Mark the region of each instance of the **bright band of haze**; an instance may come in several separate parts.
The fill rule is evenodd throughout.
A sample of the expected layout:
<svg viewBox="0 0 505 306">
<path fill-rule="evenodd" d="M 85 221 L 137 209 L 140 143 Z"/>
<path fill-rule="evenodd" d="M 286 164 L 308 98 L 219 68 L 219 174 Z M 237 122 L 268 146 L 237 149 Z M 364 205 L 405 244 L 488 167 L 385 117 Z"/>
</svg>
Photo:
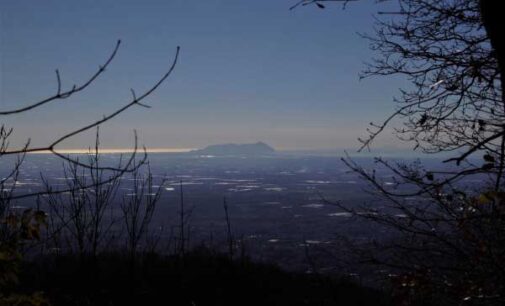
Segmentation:
<svg viewBox="0 0 505 306">
<path fill-rule="evenodd" d="M 145 153 L 182 153 L 189 152 L 195 149 L 192 148 L 146 148 Z M 95 149 L 67 149 L 53 150 L 56 152 L 62 154 L 91 154 L 95 153 Z M 98 154 L 113 154 L 130 153 L 134 153 L 135 151 L 134 149 L 98 149 Z M 29 154 L 52 154 L 52 151 L 47 150 L 45 151 L 32 152 Z M 143 154 L 144 150 L 137 150 L 137 152 L 142 152 Z"/>
</svg>

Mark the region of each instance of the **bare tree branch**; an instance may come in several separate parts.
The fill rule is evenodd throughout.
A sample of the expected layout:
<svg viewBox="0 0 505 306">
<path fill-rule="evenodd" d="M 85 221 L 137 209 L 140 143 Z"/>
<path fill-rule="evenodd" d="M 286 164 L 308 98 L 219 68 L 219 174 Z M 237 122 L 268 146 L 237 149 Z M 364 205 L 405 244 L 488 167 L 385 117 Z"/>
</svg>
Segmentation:
<svg viewBox="0 0 505 306">
<path fill-rule="evenodd" d="M 25 112 L 41 106 L 47 103 L 57 100 L 67 99 L 74 94 L 79 92 L 85 89 L 95 81 L 106 69 L 115 57 L 118 50 L 122 41 L 118 40 L 114 49 L 109 57 L 103 65 L 99 66 L 99 69 L 85 82 L 79 86 L 75 85 L 70 89 L 61 93 L 61 80 L 59 70 L 56 70 L 57 84 L 57 90 L 56 94 L 52 96 L 24 107 L 12 110 L 6 111 L 0 111 L 0 116 L 10 115 Z"/>
</svg>

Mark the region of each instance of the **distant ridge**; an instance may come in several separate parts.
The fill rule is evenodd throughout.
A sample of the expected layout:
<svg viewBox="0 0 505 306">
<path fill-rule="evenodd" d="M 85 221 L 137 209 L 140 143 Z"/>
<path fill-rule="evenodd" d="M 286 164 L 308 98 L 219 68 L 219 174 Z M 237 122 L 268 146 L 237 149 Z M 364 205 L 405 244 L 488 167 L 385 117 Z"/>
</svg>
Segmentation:
<svg viewBox="0 0 505 306">
<path fill-rule="evenodd" d="M 231 143 L 227 144 L 221 144 L 211 145 L 199 150 L 193 150 L 188 153 L 203 155 L 228 156 L 233 155 L 246 155 L 250 156 L 259 155 L 267 155 L 275 153 L 275 149 L 268 145 L 262 142 L 256 142 L 258 143 L 242 144 L 235 144 Z"/>
</svg>

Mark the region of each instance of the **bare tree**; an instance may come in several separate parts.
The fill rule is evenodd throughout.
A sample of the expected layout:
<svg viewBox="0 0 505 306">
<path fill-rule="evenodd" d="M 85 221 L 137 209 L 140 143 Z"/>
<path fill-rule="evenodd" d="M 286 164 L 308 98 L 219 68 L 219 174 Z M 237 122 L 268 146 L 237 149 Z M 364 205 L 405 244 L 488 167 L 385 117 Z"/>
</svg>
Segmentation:
<svg viewBox="0 0 505 306">
<path fill-rule="evenodd" d="M 361 150 L 369 148 L 378 135 L 395 122 L 402 122 L 393 128 L 399 139 L 413 144 L 413 149 L 429 154 L 440 153 L 452 154 L 444 170 L 430 169 L 418 162 L 412 164 L 395 162 L 380 158 L 374 160 L 382 172 L 364 168 L 348 156 L 342 160 L 373 187 L 371 192 L 389 205 L 381 211 L 373 204 L 360 206 L 336 203 L 343 209 L 355 215 L 383 225 L 397 234 L 393 240 L 376 242 L 363 248 L 357 248 L 360 258 L 377 265 L 394 277 L 398 295 L 402 303 L 411 304 L 427 302 L 435 304 L 491 304 L 502 305 L 505 301 L 505 242 L 505 197 L 504 186 L 505 150 L 505 66 L 502 10 L 498 1 L 480 0 L 396 0 L 396 10 L 379 13 L 376 19 L 375 34 L 362 35 L 371 42 L 371 48 L 378 53 L 361 76 L 404 76 L 412 85 L 402 89 L 395 101 L 398 107 L 382 122 L 371 126 L 368 137 L 361 139 Z M 349 2 L 332 0 L 324 1 L 299 1 L 295 6 L 314 4 L 323 9 L 323 2 Z"/>
<path fill-rule="evenodd" d="M 131 261 L 133 262 L 139 249 L 141 241 L 147 243 L 149 231 L 149 227 L 158 201 L 159 201 L 165 180 L 163 179 L 156 189 L 153 185 L 153 177 L 149 165 L 147 165 L 147 172 L 143 174 L 136 171 L 131 174 L 133 182 L 133 187 L 130 194 L 126 194 L 124 199 L 121 204 L 121 209 L 123 216 L 124 225 L 126 230 L 126 238 L 127 250 Z"/>
<path fill-rule="evenodd" d="M 122 163 L 117 167 L 105 166 L 101 166 L 94 164 L 84 163 L 68 155 L 57 152 L 57 146 L 69 139 L 87 131 L 97 127 L 110 120 L 116 117 L 133 106 L 151 107 L 143 102 L 150 95 L 169 77 L 174 69 L 178 59 L 180 47 L 177 47 L 175 56 L 168 70 L 155 82 L 153 86 L 138 96 L 133 89 L 130 90 L 132 94 L 131 100 L 115 111 L 94 122 L 92 122 L 82 127 L 69 131 L 62 136 L 55 139 L 46 145 L 35 147 L 30 147 L 30 141 L 29 139 L 23 147 L 10 149 L 9 144 L 9 139 L 12 135 L 13 129 L 1 124 L 0 129 L 0 158 L 11 156 L 18 156 L 18 161 L 14 166 L 12 172 L 0 181 L 0 186 L 4 191 L 9 190 L 8 196 L 3 201 L 10 201 L 45 194 L 49 191 L 45 190 L 39 192 L 14 194 L 16 180 L 12 180 L 18 174 L 18 170 L 26 154 L 29 153 L 48 151 L 59 158 L 74 165 L 90 169 L 94 171 L 109 171 L 114 174 L 107 180 L 98 183 L 105 184 L 128 172 L 132 172 L 146 162 L 146 155 L 145 150 L 140 162 L 135 162 L 138 149 L 136 134 L 133 152 L 126 162 Z M 7 116 L 32 111 L 49 103 L 53 103 L 62 100 L 67 99 L 83 91 L 90 86 L 104 73 L 115 57 L 119 49 L 121 41 L 118 41 L 115 46 L 112 52 L 103 65 L 100 65 L 97 71 L 82 84 L 73 86 L 67 90 L 62 89 L 62 83 L 59 71 L 56 69 L 56 75 L 57 89 L 54 95 L 15 109 L 0 111 L 0 116 Z M 62 193 L 72 191 L 69 189 L 64 189 L 58 190 L 51 188 L 50 193 Z M 91 182 L 88 186 L 80 186 L 80 188 L 86 188 L 96 186 L 97 182 Z M 6 188 L 7 183 L 14 181 L 12 188 Z M 2 210 L 8 209 L 4 204 Z M 5 192 L 1 193 L 5 196 Z"/>
<path fill-rule="evenodd" d="M 126 103 L 115 111 L 94 122 L 92 122 L 84 126 L 70 131 L 46 145 L 35 147 L 30 147 L 30 140 L 21 148 L 9 149 L 8 137 L 12 135 L 13 130 L 1 125 L 2 137 L 2 143 L 0 153 L 0 157 L 12 155 L 23 155 L 29 153 L 48 151 L 62 160 L 67 161 L 79 166 L 89 168 L 97 168 L 81 162 L 68 155 L 57 152 L 57 146 L 69 139 L 99 126 L 108 121 L 116 117 L 133 106 L 139 106 L 149 108 L 143 101 L 153 93 L 172 73 L 178 60 L 180 48 L 177 47 L 175 56 L 168 70 L 147 90 L 138 96 L 133 89 L 130 89 L 132 96 L 131 100 Z M 81 92 L 87 88 L 98 79 L 99 76 L 104 73 L 116 55 L 120 46 L 121 41 L 118 41 L 110 56 L 87 81 L 80 85 L 74 85 L 70 90 L 63 90 L 60 74 L 58 70 L 56 70 L 57 89 L 55 95 L 13 110 L 0 111 L 0 116 L 5 116 L 27 112 L 43 106 L 46 104 L 69 98 L 76 94 Z M 132 166 L 138 152 L 137 139 L 135 135 L 135 144 L 133 152 L 129 158 L 120 168 L 107 166 L 101 166 L 100 169 L 114 172 L 119 176 L 125 173 L 134 171 L 135 167 Z M 24 193 L 26 194 L 12 195 L 11 199 L 19 199 L 39 195 L 42 193 Z M 144 149 L 144 155 L 141 162 L 135 163 L 136 167 L 141 166 L 146 160 L 146 154 Z M 52 190 L 53 193 L 57 192 L 61 193 L 69 190 Z"/>
<path fill-rule="evenodd" d="M 97 128 L 95 148 L 89 150 L 87 157 L 89 167 L 82 167 L 75 163 L 67 161 L 64 167 L 64 176 L 68 191 L 64 193 L 53 193 L 51 183 L 44 177 L 45 193 L 42 202 L 47 204 L 51 229 L 48 233 L 47 242 L 51 243 L 58 239 L 57 245 L 61 245 L 61 240 L 64 239 L 68 250 L 77 249 L 77 253 L 81 256 L 88 255 L 96 256 L 109 235 L 111 229 L 115 222 L 112 211 L 112 205 L 121 182 L 120 178 L 110 174 L 106 174 L 102 168 L 99 150 L 99 137 Z M 140 169 L 134 166 L 134 174 Z M 121 162 L 119 162 L 118 168 L 121 168 Z"/>
<path fill-rule="evenodd" d="M 44 196 L 48 197 L 48 201 L 53 204 L 53 220 L 51 233 L 59 233 L 64 229 L 72 228 L 71 233 L 75 236 L 80 252 L 90 251 L 93 255 L 97 253 L 107 228 L 103 221 L 106 212 L 118 186 L 119 178 L 125 174 L 137 171 L 148 160 L 145 148 L 143 156 L 138 157 L 137 137 L 135 132 L 133 153 L 125 160 L 122 155 L 117 166 L 103 165 L 99 163 L 98 136 L 94 152 L 86 162 L 70 155 L 58 152 L 57 147 L 69 139 L 98 127 L 108 121 L 113 119 L 134 106 L 151 107 L 143 102 L 166 81 L 173 71 L 178 61 L 180 48 L 177 46 L 175 55 L 166 72 L 148 89 L 139 95 L 131 88 L 131 99 L 114 111 L 98 120 L 66 132 L 48 143 L 40 146 L 31 146 L 30 139 L 21 147 L 11 148 L 9 139 L 13 136 L 13 130 L 0 121 L 0 161 L 5 162 L 12 162 L 12 169 L 0 181 L 0 276 L 0 304 L 3 300 L 3 286 L 15 282 L 17 265 L 20 258 L 19 249 L 24 242 L 39 238 L 41 226 L 46 225 L 46 212 L 32 209 L 27 209 L 22 212 L 14 210 L 12 205 L 16 200 Z M 74 180 L 67 181 L 67 188 L 54 188 L 44 180 L 46 189 L 25 192 L 17 190 L 21 167 L 27 154 L 48 151 L 68 165 L 67 171 Z M 121 43 L 119 40 L 106 61 L 98 67 L 97 71 L 81 84 L 73 86 L 69 89 L 63 89 L 60 72 L 56 69 L 56 91 L 53 95 L 11 110 L 0 110 L 0 117 L 4 117 L 34 111 L 50 103 L 55 103 L 72 97 L 83 92 L 94 83 L 106 71 L 118 52 Z M 66 197 L 65 207 L 58 207 L 56 198 Z M 83 171 L 88 171 L 91 175 L 89 180 L 84 178 Z M 8 159 L 9 155 L 15 159 Z M 53 236 L 53 241 L 58 240 Z"/>
</svg>

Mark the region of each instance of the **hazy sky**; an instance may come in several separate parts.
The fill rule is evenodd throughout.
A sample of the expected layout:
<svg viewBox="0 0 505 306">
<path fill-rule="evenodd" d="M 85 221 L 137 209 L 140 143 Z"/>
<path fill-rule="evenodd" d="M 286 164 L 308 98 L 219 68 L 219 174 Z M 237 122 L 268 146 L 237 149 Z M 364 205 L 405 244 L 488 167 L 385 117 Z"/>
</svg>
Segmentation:
<svg viewBox="0 0 505 306">
<path fill-rule="evenodd" d="M 368 42 L 358 36 L 356 32 L 372 32 L 372 14 L 379 8 L 370 1 L 351 3 L 344 12 L 339 4 L 322 10 L 314 6 L 288 10 L 295 0 L 215 0 L 197 1 L 175 0 L 90 0 L 86 1 L 18 0 L 0 2 L 1 25 L 0 34 L 0 108 L 4 110 L 26 105 L 56 92 L 55 68 L 60 70 L 64 88 L 80 83 L 92 74 L 111 52 L 118 38 L 123 42 L 120 51 L 108 70 L 88 89 L 72 98 L 50 104 L 29 113 L 1 118 L 2 122 L 15 128 L 14 138 L 18 143 L 32 137 L 33 144 L 42 144 L 64 133 L 99 118 L 129 101 L 131 87 L 140 93 L 158 79 L 167 69 L 174 55 L 176 46 L 181 46 L 180 60 L 173 74 L 161 88 L 146 101 L 152 108 L 135 108 L 101 127 L 102 141 L 105 147 L 114 148 L 130 147 L 132 140 L 132 129 L 138 129 L 141 143 L 150 147 L 193 148 L 215 143 L 264 141 L 280 149 L 307 149 L 354 148 L 358 146 L 357 137 L 364 136 L 369 122 L 380 120 L 393 109 L 392 97 L 403 84 L 399 79 L 370 79 L 359 81 L 358 74 L 374 53 L 368 49 Z M 90 135 L 65 142 L 60 148 L 88 147 Z M 381 147 L 395 145 L 387 139 L 376 146 Z"/>
</svg>

